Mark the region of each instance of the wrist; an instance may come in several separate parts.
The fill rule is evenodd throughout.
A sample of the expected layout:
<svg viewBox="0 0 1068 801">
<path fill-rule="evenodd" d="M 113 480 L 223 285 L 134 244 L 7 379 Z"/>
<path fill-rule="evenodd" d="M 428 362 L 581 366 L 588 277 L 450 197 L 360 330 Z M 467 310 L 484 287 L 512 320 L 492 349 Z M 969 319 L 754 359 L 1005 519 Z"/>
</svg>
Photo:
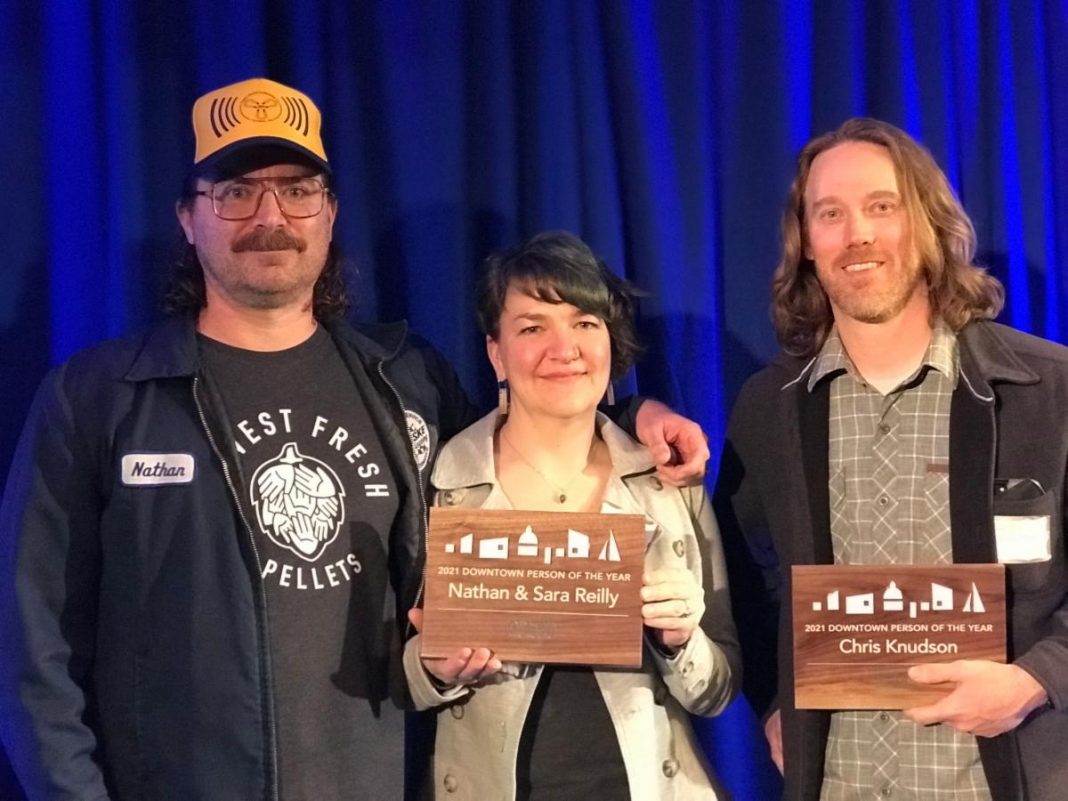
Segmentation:
<svg viewBox="0 0 1068 801">
<path fill-rule="evenodd" d="M 676 658 L 685 647 L 686 642 L 674 644 L 665 641 L 665 632 L 654 630 L 648 630 L 648 638 L 656 653 L 665 658 L 670 660 Z"/>
<path fill-rule="evenodd" d="M 1018 665 L 1013 665 L 1017 670 L 1020 680 L 1025 687 L 1026 697 L 1025 708 L 1027 712 L 1043 708 L 1053 708 L 1052 701 L 1043 685 L 1028 671 Z"/>
<path fill-rule="evenodd" d="M 439 692 L 445 692 L 456 689 L 460 685 L 456 682 L 447 680 L 441 677 L 432 671 L 423 663 L 423 669 L 433 688 Z"/>
</svg>

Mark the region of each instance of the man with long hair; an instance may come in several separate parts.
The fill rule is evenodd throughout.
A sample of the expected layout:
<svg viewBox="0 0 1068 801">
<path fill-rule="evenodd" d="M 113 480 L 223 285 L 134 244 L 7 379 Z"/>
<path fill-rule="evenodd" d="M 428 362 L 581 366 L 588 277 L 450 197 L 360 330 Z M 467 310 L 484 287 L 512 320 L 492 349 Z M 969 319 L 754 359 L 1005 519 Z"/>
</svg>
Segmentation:
<svg viewBox="0 0 1068 801">
<path fill-rule="evenodd" d="M 746 655 L 746 692 L 764 722 L 773 759 L 784 775 L 786 799 L 855 801 L 875 797 L 964 801 L 1054 801 L 1068 785 L 1068 759 L 1048 744 L 1068 739 L 1068 595 L 1063 498 L 1068 462 L 1068 425 L 1060 408 L 1068 394 L 1068 349 L 992 322 L 1004 302 L 1001 284 L 974 263 L 975 231 L 944 175 L 926 149 L 899 129 L 874 119 L 852 119 L 803 148 L 783 219 L 783 254 L 772 284 L 772 319 L 784 354 L 746 383 L 734 407 L 716 491 L 717 514 L 724 529 L 739 629 Z M 908 678 L 919 684 L 947 683 L 952 689 L 940 702 L 903 710 L 819 712 L 794 709 L 791 616 L 787 610 L 793 564 L 935 564 L 995 562 L 1007 563 L 1010 623 L 1009 664 L 967 659 L 912 667 Z"/>
<path fill-rule="evenodd" d="M 419 598 L 430 467 L 438 445 L 477 417 L 445 359 L 407 333 L 405 324 L 355 328 L 342 317 L 348 304 L 333 229 L 338 206 L 320 133 L 320 113 L 309 96 L 274 81 L 256 78 L 211 91 L 193 105 L 196 156 L 176 209 L 187 247 L 166 294 L 169 320 L 152 331 L 86 349 L 47 375 L 38 393 L 10 473 L 0 518 L 0 737 L 28 799 L 284 799 L 294 801 L 402 798 L 402 714 L 385 701 L 403 702 L 404 614 Z M 642 407 L 644 439 L 666 432 L 701 467 L 707 454 L 699 429 L 663 417 Z"/>
</svg>

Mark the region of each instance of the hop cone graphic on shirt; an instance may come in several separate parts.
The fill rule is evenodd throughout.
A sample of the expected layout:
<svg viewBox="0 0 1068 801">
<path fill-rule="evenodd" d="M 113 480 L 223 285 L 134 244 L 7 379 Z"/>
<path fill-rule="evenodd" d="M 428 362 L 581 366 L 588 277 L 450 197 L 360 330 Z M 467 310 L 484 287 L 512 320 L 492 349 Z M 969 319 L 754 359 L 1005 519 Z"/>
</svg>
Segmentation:
<svg viewBox="0 0 1068 801">
<path fill-rule="evenodd" d="M 307 561 L 315 561 L 337 536 L 344 518 L 344 490 L 336 473 L 325 463 L 300 453 L 295 443 L 286 443 L 277 457 L 262 464 L 252 476 L 251 498 L 261 530 L 278 546 L 286 548 Z"/>
</svg>

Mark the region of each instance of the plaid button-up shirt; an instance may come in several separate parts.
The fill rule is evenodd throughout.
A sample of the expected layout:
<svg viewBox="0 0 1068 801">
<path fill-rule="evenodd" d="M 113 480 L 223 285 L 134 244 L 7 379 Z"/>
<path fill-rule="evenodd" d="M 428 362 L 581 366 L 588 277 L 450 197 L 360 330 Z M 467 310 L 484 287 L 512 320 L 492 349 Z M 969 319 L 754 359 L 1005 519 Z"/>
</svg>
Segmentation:
<svg viewBox="0 0 1068 801">
<path fill-rule="evenodd" d="M 939 322 L 919 369 L 885 396 L 858 375 L 834 329 L 818 356 L 808 384 L 809 391 L 824 379 L 830 381 L 829 486 L 831 532 L 836 564 L 952 563 L 949 505 L 949 430 L 951 397 L 960 371 L 956 336 Z M 891 711 L 845 711 L 832 714 L 821 801 L 872 801 L 878 799 L 917 801 L 989 801 L 990 797 L 975 739 L 945 726 L 920 727 Z"/>
</svg>

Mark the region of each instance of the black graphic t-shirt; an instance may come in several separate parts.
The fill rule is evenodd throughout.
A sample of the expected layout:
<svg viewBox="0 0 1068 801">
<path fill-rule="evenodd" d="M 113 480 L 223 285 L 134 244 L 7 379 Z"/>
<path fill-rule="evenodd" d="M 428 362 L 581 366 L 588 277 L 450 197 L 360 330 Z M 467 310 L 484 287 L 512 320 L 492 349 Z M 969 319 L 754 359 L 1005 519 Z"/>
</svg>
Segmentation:
<svg viewBox="0 0 1068 801">
<path fill-rule="evenodd" d="M 397 487 L 380 440 L 353 379 L 328 333 L 321 329 L 298 347 L 278 352 L 249 352 L 202 337 L 199 342 L 207 376 L 220 395 L 238 454 L 243 512 L 251 531 L 266 594 L 270 637 L 281 797 L 289 801 L 326 801 L 393 796 L 403 774 L 399 721 L 386 719 L 399 713 L 383 703 L 381 720 L 370 715 L 369 664 L 381 654 L 384 634 L 381 616 L 368 614 L 387 596 L 386 542 L 398 508 Z"/>
</svg>

